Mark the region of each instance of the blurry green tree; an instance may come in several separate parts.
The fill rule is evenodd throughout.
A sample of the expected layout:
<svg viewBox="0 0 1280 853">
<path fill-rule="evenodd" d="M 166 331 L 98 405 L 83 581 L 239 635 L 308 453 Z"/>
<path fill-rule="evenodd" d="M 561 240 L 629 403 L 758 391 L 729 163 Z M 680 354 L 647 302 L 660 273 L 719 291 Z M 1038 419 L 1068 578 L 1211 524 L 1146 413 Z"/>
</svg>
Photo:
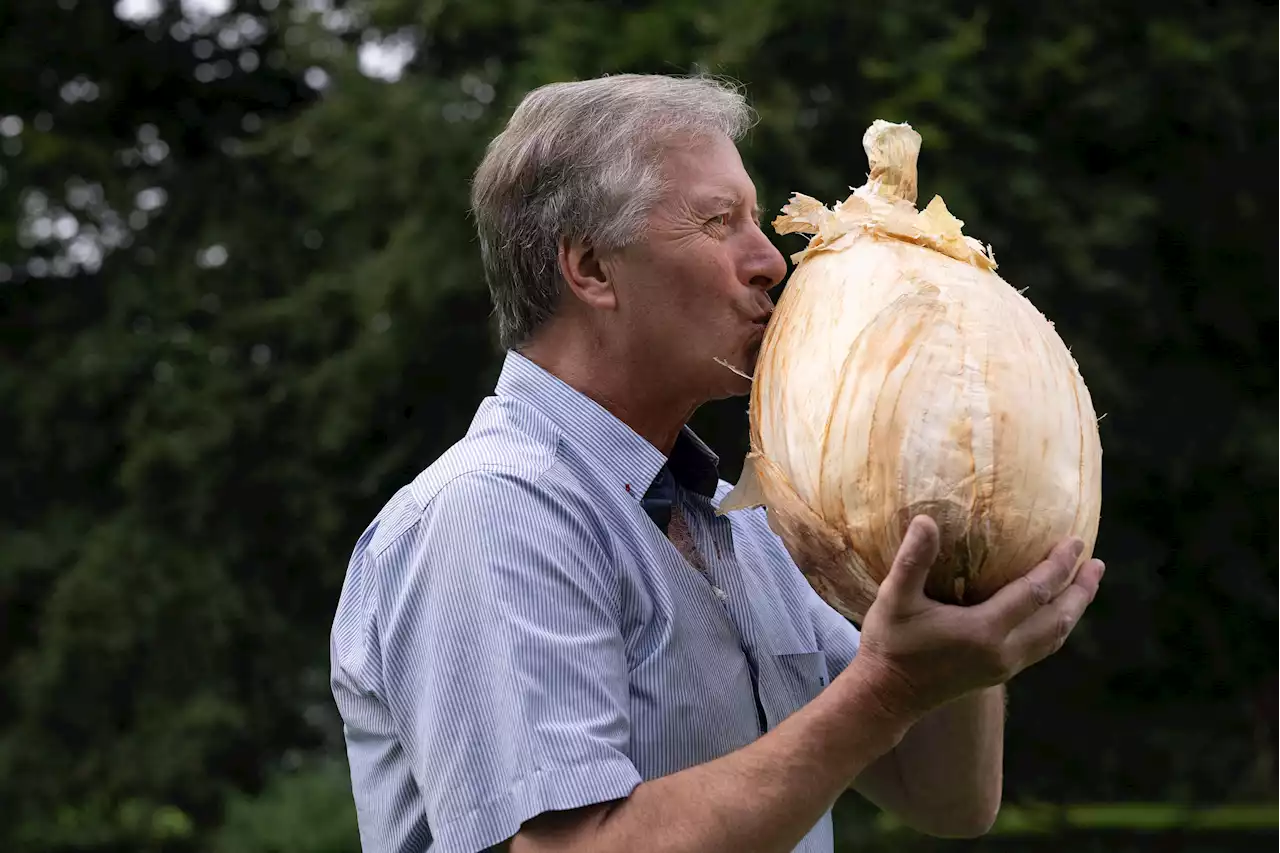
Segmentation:
<svg viewBox="0 0 1280 853">
<path fill-rule="evenodd" d="M 351 811 L 334 789 L 342 756 L 327 687 L 327 628 L 354 537 L 389 494 L 461 434 L 499 364 L 467 211 L 468 178 L 486 143 L 523 92 L 543 82 L 620 71 L 709 71 L 743 80 L 763 119 L 743 148 L 768 210 L 797 190 L 834 202 L 865 175 L 861 133 L 874 117 L 910 122 L 923 132 L 922 196 L 940 192 L 971 233 L 994 245 L 1004 274 L 1054 320 L 1077 356 L 1103 419 L 1106 480 L 1100 550 L 1113 568 L 1087 623 L 1063 654 L 1019 679 L 1012 690 L 1007 800 L 1275 800 L 1276 479 L 1275 278 L 1276 8 L 1265 4 L 1077 0 L 1050 6 L 1012 2 L 887 4 L 582 0 L 369 0 L 361 2 L 11 0 L 0 8 L 0 392 L 0 495 L 0 804 L 0 847 L 25 851 L 352 850 Z M 703 410 L 696 420 L 734 477 L 746 443 L 743 400 Z M 842 830 L 851 841 L 870 831 L 863 805 L 848 802 Z"/>
</svg>

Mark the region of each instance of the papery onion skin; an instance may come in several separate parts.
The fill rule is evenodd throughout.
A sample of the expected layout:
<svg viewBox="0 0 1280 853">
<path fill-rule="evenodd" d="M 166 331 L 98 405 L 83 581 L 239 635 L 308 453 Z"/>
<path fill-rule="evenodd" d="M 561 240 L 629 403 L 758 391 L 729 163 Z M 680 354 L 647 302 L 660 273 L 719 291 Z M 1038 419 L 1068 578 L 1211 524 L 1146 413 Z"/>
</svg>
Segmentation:
<svg viewBox="0 0 1280 853">
<path fill-rule="evenodd" d="M 756 366 L 751 397 L 751 447 L 740 482 L 721 504 L 721 512 L 763 505 L 773 528 L 817 592 L 846 617 L 861 622 L 891 564 L 911 517 L 924 513 L 937 521 L 942 551 L 925 584 L 929 596 L 948 603 L 976 604 L 1033 567 L 1065 536 L 1078 536 L 1086 543 L 1081 563 L 1092 555 L 1100 519 L 1102 450 L 1091 396 L 1069 351 L 1050 323 L 1030 301 L 996 274 L 991 249 L 966 236 L 938 197 L 921 213 L 914 207 L 919 136 L 909 126 L 876 122 L 864 140 L 872 167 L 869 182 L 834 209 L 798 194 L 774 224 L 779 233 L 813 233 L 776 307 Z"/>
</svg>

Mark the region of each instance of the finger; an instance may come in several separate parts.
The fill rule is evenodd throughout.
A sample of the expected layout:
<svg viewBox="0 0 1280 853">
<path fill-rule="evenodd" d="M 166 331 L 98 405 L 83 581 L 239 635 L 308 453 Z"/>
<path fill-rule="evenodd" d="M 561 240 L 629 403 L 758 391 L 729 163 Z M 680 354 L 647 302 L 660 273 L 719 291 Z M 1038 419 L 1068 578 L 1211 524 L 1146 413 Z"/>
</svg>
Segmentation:
<svg viewBox="0 0 1280 853">
<path fill-rule="evenodd" d="M 1083 585 L 1089 593 L 1091 601 L 1095 597 L 1106 568 L 1104 562 L 1095 558 L 1088 561 L 1081 568 L 1073 581 L 1073 585 Z"/>
<path fill-rule="evenodd" d="M 898 550 L 885 581 L 881 584 L 880 595 L 910 599 L 923 594 L 925 580 L 939 553 L 939 533 L 936 523 L 928 516 L 921 515 L 913 518 Z"/>
<path fill-rule="evenodd" d="M 1061 649 L 1096 595 L 1105 566 L 1100 561 L 1091 559 L 1081 570 L 1072 584 L 1048 605 L 1041 608 L 1015 629 L 1007 639 L 1013 651 L 1013 657 L 1021 662 L 1020 668 L 1024 668 L 1042 660 Z"/>
<path fill-rule="evenodd" d="M 1047 558 L 1024 575 L 997 591 L 982 607 L 988 611 L 987 617 L 1006 630 L 1011 630 L 1054 600 L 1070 583 L 1079 557 L 1083 550 L 1083 542 L 1076 538 L 1069 538 L 1058 544 Z"/>
</svg>

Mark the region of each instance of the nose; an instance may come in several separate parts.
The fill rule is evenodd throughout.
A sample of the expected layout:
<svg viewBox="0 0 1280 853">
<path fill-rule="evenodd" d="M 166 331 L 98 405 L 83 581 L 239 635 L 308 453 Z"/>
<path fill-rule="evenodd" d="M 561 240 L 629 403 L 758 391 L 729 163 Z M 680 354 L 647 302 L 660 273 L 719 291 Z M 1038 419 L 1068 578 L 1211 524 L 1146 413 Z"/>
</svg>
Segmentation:
<svg viewBox="0 0 1280 853">
<path fill-rule="evenodd" d="M 762 288 L 767 291 L 772 289 L 782 282 L 788 272 L 785 258 L 758 226 L 753 229 L 754 233 L 744 270 L 745 278 L 751 286 Z"/>
</svg>

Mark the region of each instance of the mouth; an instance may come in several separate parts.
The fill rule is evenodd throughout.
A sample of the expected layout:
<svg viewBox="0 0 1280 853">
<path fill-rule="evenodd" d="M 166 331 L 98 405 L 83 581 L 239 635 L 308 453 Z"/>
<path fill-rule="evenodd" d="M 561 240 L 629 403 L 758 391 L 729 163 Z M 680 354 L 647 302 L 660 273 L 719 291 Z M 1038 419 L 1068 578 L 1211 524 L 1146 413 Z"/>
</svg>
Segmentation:
<svg viewBox="0 0 1280 853">
<path fill-rule="evenodd" d="M 768 314 L 762 318 L 755 319 L 751 322 L 753 327 L 751 337 L 752 342 L 758 344 L 763 340 L 768 327 L 769 319 Z"/>
</svg>

